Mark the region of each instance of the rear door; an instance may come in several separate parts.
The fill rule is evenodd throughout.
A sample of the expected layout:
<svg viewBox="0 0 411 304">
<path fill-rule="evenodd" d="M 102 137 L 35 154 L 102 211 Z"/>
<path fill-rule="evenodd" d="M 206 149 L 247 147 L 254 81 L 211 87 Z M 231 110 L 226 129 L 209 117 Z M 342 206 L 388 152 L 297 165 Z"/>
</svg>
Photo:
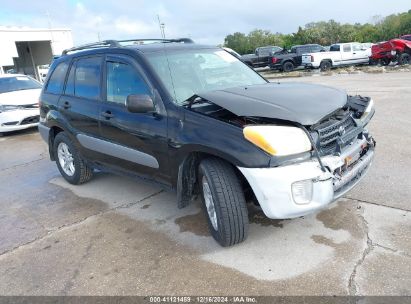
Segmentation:
<svg viewBox="0 0 411 304">
<path fill-rule="evenodd" d="M 135 94 L 142 94 L 149 95 L 153 100 L 157 109 L 164 109 L 161 99 L 149 82 L 142 69 L 135 59 L 124 55 L 111 55 L 106 57 L 104 65 L 105 72 L 104 81 L 105 92 L 99 117 L 100 123 L 101 136 L 110 152 L 106 160 L 107 165 L 126 170 L 138 172 L 148 176 L 153 176 L 166 182 L 169 176 L 168 163 L 167 118 L 165 111 L 157 111 L 153 113 L 131 113 L 126 109 L 125 102 L 128 95 Z"/>
<path fill-rule="evenodd" d="M 300 66 L 302 63 L 302 58 L 303 54 L 307 54 L 311 53 L 311 51 L 310 47 L 306 46 L 302 46 L 297 48 L 296 49 L 296 55 L 298 55 L 294 57 L 295 66 Z"/>
<path fill-rule="evenodd" d="M 102 93 L 101 89 L 102 71 L 102 56 L 89 56 L 87 57 L 81 57 L 73 60 L 68 74 L 67 81 L 64 91 L 60 99 L 59 104 L 60 111 L 70 127 L 70 133 L 75 135 L 77 139 L 82 143 L 82 148 L 85 148 L 83 140 L 84 136 L 99 137 L 99 116 L 101 104 L 101 99 Z M 88 157 L 95 159 L 94 155 L 90 149 L 86 149 L 82 152 Z"/>
</svg>

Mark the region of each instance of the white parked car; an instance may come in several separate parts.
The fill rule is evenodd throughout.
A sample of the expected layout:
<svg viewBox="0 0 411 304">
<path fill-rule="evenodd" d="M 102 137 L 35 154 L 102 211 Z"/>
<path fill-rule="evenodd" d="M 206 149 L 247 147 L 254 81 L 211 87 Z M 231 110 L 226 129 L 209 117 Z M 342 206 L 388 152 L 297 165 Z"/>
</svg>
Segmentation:
<svg viewBox="0 0 411 304">
<path fill-rule="evenodd" d="M 6 74 L 4 75 L 0 75 L 0 133 L 19 130 L 37 126 L 39 121 L 39 108 L 38 103 L 42 85 L 37 81 L 29 76 L 16 74 Z"/>
<path fill-rule="evenodd" d="M 303 54 L 302 59 L 302 64 L 307 68 L 319 68 L 323 71 L 331 69 L 333 67 L 348 65 L 369 64 L 369 58 L 371 55 L 371 49 L 364 46 L 360 43 L 353 43 L 347 43 L 335 44 L 330 46 L 330 51 L 326 52 L 311 53 L 307 54 Z"/>
</svg>

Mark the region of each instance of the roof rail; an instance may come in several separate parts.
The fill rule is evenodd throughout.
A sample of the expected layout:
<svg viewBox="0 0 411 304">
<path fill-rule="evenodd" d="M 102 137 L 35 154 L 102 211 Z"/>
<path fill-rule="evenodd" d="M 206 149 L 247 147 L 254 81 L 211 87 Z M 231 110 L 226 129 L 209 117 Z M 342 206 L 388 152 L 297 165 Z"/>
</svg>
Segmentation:
<svg viewBox="0 0 411 304">
<path fill-rule="evenodd" d="M 88 49 L 92 49 L 106 47 L 122 47 L 121 43 L 132 42 L 135 44 L 140 43 L 149 42 L 168 43 L 194 43 L 193 39 L 187 38 L 179 38 L 175 39 L 139 39 L 117 40 L 106 40 L 98 42 L 86 44 L 71 48 L 67 49 L 62 52 L 62 55 L 66 55 L 70 52 L 71 52 Z"/>
<path fill-rule="evenodd" d="M 115 40 L 106 40 L 104 41 L 103 41 L 92 43 L 81 45 L 77 47 L 72 47 L 74 48 L 67 49 L 62 52 L 62 55 L 66 55 L 69 52 L 77 51 L 80 50 L 97 48 L 106 47 L 120 47 L 120 44 Z"/>
<path fill-rule="evenodd" d="M 168 43 L 194 43 L 194 41 L 192 39 L 188 38 L 177 38 L 175 39 L 136 39 L 120 40 L 116 41 L 119 43 L 132 42 L 136 43 L 141 42 L 141 43 L 148 42 Z"/>
</svg>

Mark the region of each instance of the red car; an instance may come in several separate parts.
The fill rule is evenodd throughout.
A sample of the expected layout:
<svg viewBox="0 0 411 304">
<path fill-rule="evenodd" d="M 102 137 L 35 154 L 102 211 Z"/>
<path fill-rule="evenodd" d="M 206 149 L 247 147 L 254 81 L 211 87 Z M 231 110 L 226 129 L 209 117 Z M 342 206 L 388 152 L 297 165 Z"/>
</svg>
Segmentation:
<svg viewBox="0 0 411 304">
<path fill-rule="evenodd" d="M 408 35 L 404 35 L 399 38 L 388 40 L 390 41 L 380 43 L 372 46 L 371 49 L 372 55 L 371 53 L 370 62 L 375 64 L 380 63 L 384 65 L 388 65 L 392 62 L 398 62 L 398 64 L 411 64 L 411 34 Z"/>
</svg>

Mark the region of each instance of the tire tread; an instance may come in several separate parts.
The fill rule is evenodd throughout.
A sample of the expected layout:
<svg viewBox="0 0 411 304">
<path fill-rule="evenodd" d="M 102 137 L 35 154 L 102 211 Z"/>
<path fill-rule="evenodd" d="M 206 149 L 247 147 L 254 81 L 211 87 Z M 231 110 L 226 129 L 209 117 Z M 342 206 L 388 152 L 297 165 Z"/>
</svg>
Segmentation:
<svg viewBox="0 0 411 304">
<path fill-rule="evenodd" d="M 202 161 L 201 165 L 202 169 L 208 173 L 211 179 L 209 182 L 211 183 L 217 196 L 217 204 L 219 205 L 221 213 L 221 228 L 219 224 L 221 240 L 218 240 L 222 246 L 231 246 L 241 242 L 247 237 L 248 231 L 248 212 L 242 188 L 234 169 L 231 165 L 222 160 L 215 158 L 209 158 Z"/>
</svg>

